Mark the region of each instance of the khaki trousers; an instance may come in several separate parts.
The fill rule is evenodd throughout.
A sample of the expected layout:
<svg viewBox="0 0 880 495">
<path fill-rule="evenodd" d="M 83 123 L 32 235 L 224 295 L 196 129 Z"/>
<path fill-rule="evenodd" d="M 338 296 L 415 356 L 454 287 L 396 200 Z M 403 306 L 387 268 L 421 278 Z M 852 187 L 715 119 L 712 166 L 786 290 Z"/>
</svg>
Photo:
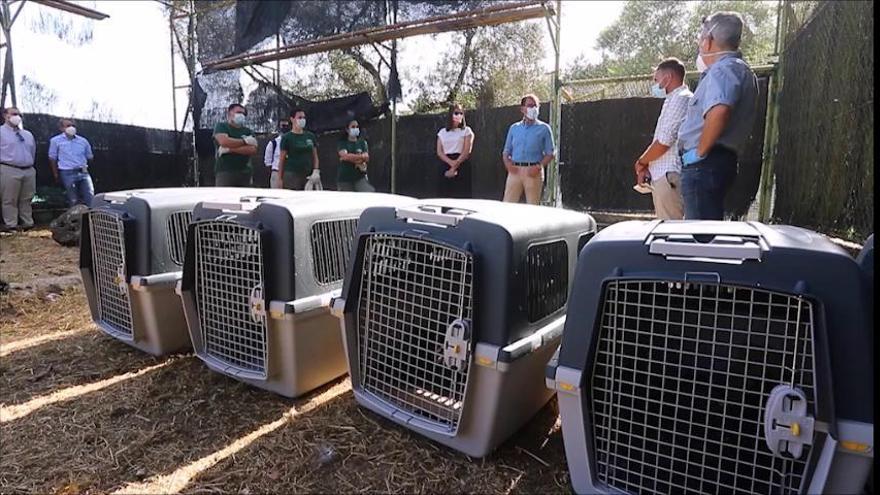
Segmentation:
<svg viewBox="0 0 880 495">
<path fill-rule="evenodd" d="M 9 228 L 17 228 L 20 218 L 22 227 L 31 227 L 34 223 L 31 203 L 35 194 L 36 178 L 36 172 L 34 166 L 26 169 L 5 165 L 0 165 L 0 199 L 2 199 L 2 215 L 5 226 Z"/>
<path fill-rule="evenodd" d="M 667 220 L 680 220 L 684 218 L 684 208 L 683 199 L 681 191 L 681 175 L 677 172 L 667 172 L 665 176 L 651 181 L 652 189 L 652 197 L 655 209 L 655 214 L 658 219 Z"/>
<path fill-rule="evenodd" d="M 508 172 L 503 199 L 504 202 L 519 202 L 524 191 L 527 203 L 536 205 L 540 204 L 543 182 L 544 172 L 542 167 L 538 166 L 530 167 L 514 167 L 515 173 Z M 535 176 L 528 175 L 536 168 L 540 168 L 540 173 Z"/>
</svg>

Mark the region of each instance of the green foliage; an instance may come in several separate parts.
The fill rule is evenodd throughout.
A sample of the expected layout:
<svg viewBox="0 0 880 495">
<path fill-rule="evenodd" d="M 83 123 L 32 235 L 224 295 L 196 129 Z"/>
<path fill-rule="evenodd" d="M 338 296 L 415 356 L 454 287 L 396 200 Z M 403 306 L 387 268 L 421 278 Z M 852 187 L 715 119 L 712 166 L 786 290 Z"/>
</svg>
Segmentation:
<svg viewBox="0 0 880 495">
<path fill-rule="evenodd" d="M 413 108 L 417 112 L 431 112 L 443 109 L 451 98 L 467 108 L 490 107 L 516 104 L 524 93 L 534 93 L 543 101 L 548 101 L 549 77 L 540 65 L 545 55 L 543 40 L 547 30 L 543 25 L 533 22 L 523 22 L 476 29 L 470 48 L 465 43 L 466 33 L 456 34 L 457 41 L 450 46 L 425 80 L 416 82 L 417 94 Z M 455 94 L 451 91 L 455 86 L 465 59 L 469 65 Z"/>
<path fill-rule="evenodd" d="M 745 59 L 753 64 L 765 63 L 773 52 L 776 26 L 777 2 L 742 0 L 703 0 L 696 2 L 645 0 L 629 0 L 617 20 L 600 33 L 596 47 L 603 55 L 600 63 L 589 63 L 582 57 L 575 60 L 565 71 L 565 77 L 569 79 L 622 76 L 649 73 L 658 62 L 667 57 L 679 57 L 690 70 L 694 69 L 698 49 L 697 40 L 703 17 L 718 11 L 734 11 L 741 14 L 745 22 L 741 46 Z"/>
</svg>

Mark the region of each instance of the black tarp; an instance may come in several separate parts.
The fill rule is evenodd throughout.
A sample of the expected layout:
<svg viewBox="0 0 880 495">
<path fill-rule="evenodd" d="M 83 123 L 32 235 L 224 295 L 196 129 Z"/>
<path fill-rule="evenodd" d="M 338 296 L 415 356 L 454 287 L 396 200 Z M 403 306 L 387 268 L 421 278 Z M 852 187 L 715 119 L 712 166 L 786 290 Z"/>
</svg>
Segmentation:
<svg viewBox="0 0 880 495">
<path fill-rule="evenodd" d="M 290 11 L 293 2 L 286 0 L 262 0 L 260 1 L 235 2 L 235 12 L 236 26 L 234 48 L 233 53 L 242 53 L 268 37 L 278 33 L 282 24 Z"/>
</svg>

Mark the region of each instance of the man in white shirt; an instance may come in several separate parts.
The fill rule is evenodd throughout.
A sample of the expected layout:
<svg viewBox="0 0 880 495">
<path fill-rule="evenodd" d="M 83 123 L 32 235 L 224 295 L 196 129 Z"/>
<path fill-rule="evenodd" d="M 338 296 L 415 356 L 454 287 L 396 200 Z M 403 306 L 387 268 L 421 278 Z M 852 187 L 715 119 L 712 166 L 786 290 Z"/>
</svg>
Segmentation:
<svg viewBox="0 0 880 495">
<path fill-rule="evenodd" d="M 286 119 L 279 119 L 278 124 L 279 133 L 267 143 L 264 155 L 264 166 L 271 167 L 270 188 L 278 188 L 281 181 L 278 179 L 279 167 L 279 157 L 281 149 L 280 143 L 282 136 L 290 130 L 290 122 Z"/>
<path fill-rule="evenodd" d="M 637 160 L 634 166 L 637 184 L 642 184 L 649 180 L 651 186 L 656 218 L 667 220 L 679 220 L 684 218 L 684 206 L 681 190 L 681 159 L 678 153 L 678 131 L 685 117 L 688 104 L 693 94 L 684 83 L 685 69 L 681 61 L 675 58 L 670 58 L 661 62 L 654 71 L 652 91 L 652 96 L 665 99 L 656 126 L 653 141 Z"/>
</svg>

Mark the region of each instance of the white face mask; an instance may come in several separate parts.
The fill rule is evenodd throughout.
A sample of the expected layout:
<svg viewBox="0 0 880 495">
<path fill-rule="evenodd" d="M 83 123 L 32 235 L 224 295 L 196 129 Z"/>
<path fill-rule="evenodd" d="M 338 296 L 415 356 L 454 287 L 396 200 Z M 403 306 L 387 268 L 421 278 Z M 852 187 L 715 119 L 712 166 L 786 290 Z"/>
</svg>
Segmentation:
<svg viewBox="0 0 880 495">
<path fill-rule="evenodd" d="M 660 98 L 665 98 L 667 95 L 667 91 L 660 87 L 660 83 L 658 82 L 651 85 L 651 93 L 653 97 Z"/>
<path fill-rule="evenodd" d="M 359 136 L 359 132 L 360 134 L 359 128 L 350 128 L 349 127 L 348 132 L 350 136 L 355 138 Z"/>
<path fill-rule="evenodd" d="M 304 129 L 306 125 L 306 119 L 304 118 L 299 118 L 301 119 L 296 119 L 297 126 Z"/>
<path fill-rule="evenodd" d="M 65 134 L 68 136 L 72 137 L 76 135 L 76 128 L 73 126 L 69 126 L 64 129 Z"/>
<path fill-rule="evenodd" d="M 235 113 L 233 117 L 233 122 L 237 125 L 242 125 L 245 123 L 246 119 L 246 115 L 242 113 Z"/>
<path fill-rule="evenodd" d="M 535 107 L 527 107 L 526 110 L 526 118 L 530 120 L 537 120 L 539 112 L 539 108 L 537 106 Z"/>
<path fill-rule="evenodd" d="M 12 126 L 17 127 L 21 125 L 22 121 L 22 119 L 20 115 L 13 115 L 8 118 L 8 121 Z"/>
</svg>

